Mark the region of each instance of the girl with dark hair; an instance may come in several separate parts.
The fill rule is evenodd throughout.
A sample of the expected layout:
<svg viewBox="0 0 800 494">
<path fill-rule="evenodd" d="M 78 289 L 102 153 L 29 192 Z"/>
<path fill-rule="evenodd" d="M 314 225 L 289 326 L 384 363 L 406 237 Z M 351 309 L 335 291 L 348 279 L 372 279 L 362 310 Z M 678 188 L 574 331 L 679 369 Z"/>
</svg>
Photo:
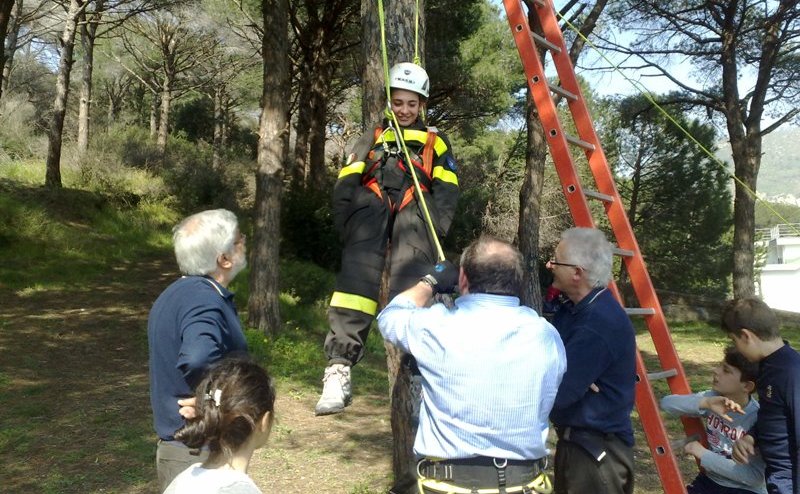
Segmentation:
<svg viewBox="0 0 800 494">
<path fill-rule="evenodd" d="M 210 369 L 197 388 L 195 417 L 188 420 L 186 425 L 175 433 L 175 438 L 191 448 L 209 447 L 210 458 L 202 463 L 196 463 L 176 477 L 166 490 L 164 494 L 263 494 L 246 473 L 253 452 L 266 444 L 274 418 L 275 391 L 272 380 L 266 371 L 255 363 L 240 359 L 224 359 Z"/>
</svg>

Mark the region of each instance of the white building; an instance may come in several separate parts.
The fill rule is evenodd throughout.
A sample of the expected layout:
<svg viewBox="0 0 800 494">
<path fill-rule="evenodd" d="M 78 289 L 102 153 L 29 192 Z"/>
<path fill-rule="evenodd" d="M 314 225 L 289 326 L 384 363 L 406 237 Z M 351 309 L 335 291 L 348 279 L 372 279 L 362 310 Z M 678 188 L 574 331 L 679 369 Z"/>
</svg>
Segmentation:
<svg viewBox="0 0 800 494">
<path fill-rule="evenodd" d="M 800 224 L 781 224 L 769 229 L 757 230 L 756 235 L 757 241 L 756 246 L 760 259 L 764 263 L 758 262 L 760 296 L 771 308 L 800 313 Z"/>
</svg>

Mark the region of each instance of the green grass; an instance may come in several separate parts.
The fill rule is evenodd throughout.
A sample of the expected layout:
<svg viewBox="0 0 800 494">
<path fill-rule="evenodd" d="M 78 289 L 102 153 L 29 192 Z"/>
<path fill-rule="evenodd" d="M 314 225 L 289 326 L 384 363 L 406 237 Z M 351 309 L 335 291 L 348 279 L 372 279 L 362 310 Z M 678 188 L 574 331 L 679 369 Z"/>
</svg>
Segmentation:
<svg viewBox="0 0 800 494">
<path fill-rule="evenodd" d="M 26 163 L 0 167 L 0 256 L 16 261 L 0 263 L 0 286 L 11 289 L 22 295 L 63 288 L 81 289 L 87 281 L 110 271 L 123 262 L 134 262 L 143 256 L 153 255 L 166 249 L 170 243 L 169 227 L 178 220 L 178 214 L 168 203 L 142 198 L 136 205 L 120 204 L 114 197 L 98 192 L 75 188 L 48 190 L 40 185 L 42 163 Z"/>
</svg>

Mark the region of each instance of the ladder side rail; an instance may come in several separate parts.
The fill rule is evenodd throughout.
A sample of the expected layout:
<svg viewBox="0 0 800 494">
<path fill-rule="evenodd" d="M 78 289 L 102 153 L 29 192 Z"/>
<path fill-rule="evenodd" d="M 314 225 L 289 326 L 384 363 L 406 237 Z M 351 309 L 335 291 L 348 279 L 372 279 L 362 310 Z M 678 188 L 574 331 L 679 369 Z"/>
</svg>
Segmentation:
<svg viewBox="0 0 800 494">
<path fill-rule="evenodd" d="M 588 204 L 582 190 L 571 154 L 550 93 L 536 46 L 530 34 L 530 29 L 520 1 L 504 0 L 509 23 L 525 69 L 526 77 L 548 137 L 548 142 L 573 217 L 578 226 L 593 226 L 594 222 L 588 209 Z M 649 382 L 643 361 L 637 347 L 637 379 L 642 386 L 637 385 L 636 402 L 640 417 L 653 457 L 666 493 L 686 493 L 677 462 L 672 452 L 667 433 L 660 415 L 655 396 Z M 561 54 L 551 54 L 555 60 L 565 59 L 569 69 L 567 73 L 572 75 L 573 87 L 562 82 L 562 86 L 568 91 L 574 90 L 579 96 L 575 102 L 570 102 L 571 111 L 575 117 L 575 109 L 582 110 L 591 130 L 588 140 L 582 134 L 581 138 L 594 145 L 594 150 L 587 151 L 587 157 L 591 160 L 596 150 L 602 149 L 594 132 L 588 112 L 581 101 L 582 96 L 567 53 L 561 32 L 559 27 L 550 40 L 557 39 L 561 46 Z M 620 203 L 618 193 L 604 156 L 600 150 L 600 165 L 606 169 L 606 176 L 616 203 Z M 620 205 L 620 212 L 634 245 L 634 257 L 639 257 L 646 276 L 646 270 L 625 213 Z M 676 356 L 674 348 L 671 344 L 666 352 Z M 682 367 L 677 367 L 678 375 L 685 380 Z M 620 299 L 616 286 L 612 282 L 612 288 L 619 301 Z M 672 343 L 665 323 L 664 328 L 667 339 Z M 550 18 L 556 19 L 550 2 Z M 662 316 L 660 305 L 656 305 L 656 312 Z M 595 176 L 599 187 L 604 182 Z M 582 218 L 584 211 L 588 217 Z M 650 291 L 655 295 L 650 283 Z M 610 209 L 607 204 L 606 213 Z"/>
<path fill-rule="evenodd" d="M 557 169 L 564 194 L 574 221 L 577 226 L 594 227 L 594 221 L 586 197 L 583 193 L 565 135 L 559 119 L 556 107 L 551 95 L 536 46 L 531 36 L 531 30 L 527 20 L 527 16 L 520 0 L 504 0 L 508 21 L 524 67 L 527 82 L 545 132 L 549 148 Z"/>
<path fill-rule="evenodd" d="M 655 309 L 655 315 L 644 317 L 646 322 L 663 369 L 678 369 L 677 375 L 666 380 L 672 393 L 686 394 L 691 392 L 689 384 L 681 362 L 674 347 L 662 309 L 628 218 L 621 200 L 603 203 L 619 247 L 633 251 L 635 255 L 622 257 L 640 307 L 649 307 Z M 568 50 L 556 18 L 552 0 L 547 0 L 546 6 L 535 6 L 544 31 L 549 41 L 561 49 L 561 53 L 551 54 L 563 88 L 579 97 L 568 103 L 580 138 L 594 145 L 595 149 L 586 151 L 586 155 L 599 192 L 620 198 L 614 178 L 595 130 L 571 61 L 568 55 Z M 697 429 L 686 433 L 697 433 Z"/>
<path fill-rule="evenodd" d="M 649 379 L 647 369 L 637 344 L 636 349 L 636 385 L 635 402 L 640 421 L 665 494 L 687 494 L 684 480 L 664 422 L 661 418 L 658 402 Z M 622 297 L 616 284 L 613 280 L 609 283 L 609 288 L 619 302 L 623 304 Z"/>
</svg>

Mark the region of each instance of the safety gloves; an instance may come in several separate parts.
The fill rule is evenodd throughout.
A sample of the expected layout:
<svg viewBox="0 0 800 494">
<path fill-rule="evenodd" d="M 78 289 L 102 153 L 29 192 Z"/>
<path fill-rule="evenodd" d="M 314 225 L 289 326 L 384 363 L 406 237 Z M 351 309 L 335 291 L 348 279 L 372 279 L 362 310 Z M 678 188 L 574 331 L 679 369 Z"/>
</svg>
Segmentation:
<svg viewBox="0 0 800 494">
<path fill-rule="evenodd" d="M 458 284 L 459 270 L 452 262 L 446 260 L 438 263 L 424 276 L 420 280 L 430 285 L 434 295 L 439 294 L 448 294 L 454 292 Z"/>
</svg>

